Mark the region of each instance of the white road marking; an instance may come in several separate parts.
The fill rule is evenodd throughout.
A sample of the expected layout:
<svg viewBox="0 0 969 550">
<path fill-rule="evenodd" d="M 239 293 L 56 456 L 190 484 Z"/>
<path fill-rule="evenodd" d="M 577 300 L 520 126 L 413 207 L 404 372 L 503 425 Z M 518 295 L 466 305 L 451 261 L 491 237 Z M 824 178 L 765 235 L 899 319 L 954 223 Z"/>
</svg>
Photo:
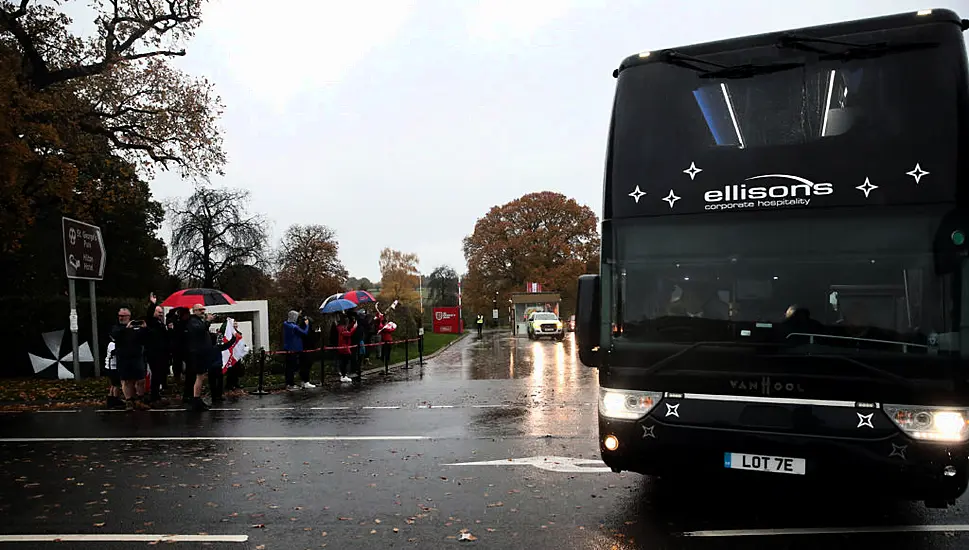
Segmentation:
<svg viewBox="0 0 969 550">
<path fill-rule="evenodd" d="M 0 535 L 0 543 L 9 542 L 138 542 L 166 542 L 175 543 L 180 542 L 243 543 L 248 542 L 248 535 L 213 535 L 137 534 L 66 534 L 58 535 L 36 534 L 28 534 L 24 535 Z"/>
<path fill-rule="evenodd" d="M 239 408 L 211 408 L 208 410 L 213 411 L 240 411 L 243 409 Z M 186 412 L 187 412 L 187 409 L 181 409 Z"/>
<path fill-rule="evenodd" d="M 38 410 L 35 412 L 42 413 L 77 413 L 81 411 L 78 409 L 69 409 L 67 410 Z"/>
<path fill-rule="evenodd" d="M 921 532 L 969 532 L 969 525 L 963 524 L 956 524 L 952 525 L 922 525 L 892 526 L 809 528 L 752 529 L 724 530 L 713 530 L 685 532 L 681 535 L 688 537 L 730 537 L 753 536 L 785 536 L 808 535 L 845 534 L 867 534 Z"/>
<path fill-rule="evenodd" d="M 334 406 L 332 407 L 310 407 L 310 410 L 349 410 L 350 408 L 351 407 L 341 406 Z"/>
<path fill-rule="evenodd" d="M 297 408 L 294 406 L 291 406 L 287 407 L 262 407 L 251 409 L 256 411 L 263 410 L 273 411 L 276 410 L 294 410 Z"/>
<path fill-rule="evenodd" d="M 372 409 L 381 410 L 399 409 L 402 407 L 398 406 L 364 406 L 363 409 L 374 410 Z"/>
<path fill-rule="evenodd" d="M 279 441 L 373 441 L 426 440 L 431 438 L 424 436 L 281 436 L 277 437 L 265 436 L 161 436 L 157 437 L 72 437 L 30 438 L 0 438 L 0 444 L 7 443 L 45 443 L 78 442 L 113 442 L 136 441 L 248 441 L 270 442 Z"/>
<path fill-rule="evenodd" d="M 580 459 L 568 457 L 550 456 L 537 456 L 525 458 L 446 464 L 448 466 L 530 466 L 549 471 L 571 473 L 607 473 L 612 471 L 600 459 Z"/>
</svg>

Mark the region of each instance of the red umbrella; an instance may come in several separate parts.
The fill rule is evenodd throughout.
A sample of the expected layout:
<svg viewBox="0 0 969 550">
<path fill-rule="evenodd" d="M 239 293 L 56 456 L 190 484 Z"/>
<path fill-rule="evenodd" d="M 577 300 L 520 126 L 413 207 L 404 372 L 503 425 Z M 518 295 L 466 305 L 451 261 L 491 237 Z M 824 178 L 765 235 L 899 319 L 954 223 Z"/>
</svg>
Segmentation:
<svg viewBox="0 0 969 550">
<path fill-rule="evenodd" d="M 349 291 L 341 295 L 340 298 L 354 303 L 358 305 L 366 303 L 370 303 L 377 302 L 373 295 L 366 291 L 362 290 L 355 290 L 353 291 Z"/>
<path fill-rule="evenodd" d="M 230 296 L 218 290 L 201 288 L 192 288 L 178 291 L 167 298 L 160 306 L 174 308 L 181 307 L 190 308 L 197 304 L 201 304 L 206 306 L 221 305 L 229 305 L 237 303 Z"/>
</svg>

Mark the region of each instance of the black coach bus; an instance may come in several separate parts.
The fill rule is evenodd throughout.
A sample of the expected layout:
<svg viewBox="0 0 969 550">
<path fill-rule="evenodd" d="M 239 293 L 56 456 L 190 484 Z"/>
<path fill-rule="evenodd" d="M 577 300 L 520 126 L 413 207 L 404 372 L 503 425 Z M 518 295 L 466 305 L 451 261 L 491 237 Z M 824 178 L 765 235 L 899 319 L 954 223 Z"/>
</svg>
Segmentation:
<svg viewBox="0 0 969 550">
<path fill-rule="evenodd" d="M 969 24 L 947 9 L 922 11 L 637 54 L 624 60 L 614 74 L 617 79 L 605 174 L 600 274 L 579 279 L 577 334 L 581 362 L 599 369 L 599 444 L 603 460 L 612 470 L 699 478 L 722 475 L 888 489 L 891 495 L 940 507 L 953 504 L 969 484 L 969 196 L 969 82 L 964 34 Z"/>
</svg>

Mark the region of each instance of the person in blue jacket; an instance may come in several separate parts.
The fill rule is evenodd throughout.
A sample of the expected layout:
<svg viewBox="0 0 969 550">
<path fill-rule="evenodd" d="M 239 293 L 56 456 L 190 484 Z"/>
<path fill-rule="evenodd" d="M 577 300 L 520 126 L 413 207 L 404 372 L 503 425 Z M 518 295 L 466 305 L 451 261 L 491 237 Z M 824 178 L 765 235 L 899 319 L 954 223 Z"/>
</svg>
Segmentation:
<svg viewBox="0 0 969 550">
<path fill-rule="evenodd" d="M 286 352 L 285 357 L 286 368 L 285 372 L 287 389 L 293 391 L 301 388 L 306 389 L 317 387 L 309 382 L 309 362 L 299 360 L 304 352 L 304 338 L 308 336 L 310 327 L 308 319 L 304 319 L 306 324 L 300 323 L 300 313 L 294 310 L 289 312 L 287 321 L 283 322 L 283 345 Z M 295 382 L 295 374 L 299 370 L 302 386 L 297 386 Z"/>
</svg>

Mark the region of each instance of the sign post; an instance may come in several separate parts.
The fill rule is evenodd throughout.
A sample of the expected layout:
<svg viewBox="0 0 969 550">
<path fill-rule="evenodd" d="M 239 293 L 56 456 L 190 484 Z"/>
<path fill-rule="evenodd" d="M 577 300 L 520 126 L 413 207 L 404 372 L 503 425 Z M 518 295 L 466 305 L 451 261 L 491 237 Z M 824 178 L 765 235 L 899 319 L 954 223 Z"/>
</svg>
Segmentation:
<svg viewBox="0 0 969 550">
<path fill-rule="evenodd" d="M 97 317 L 96 288 L 96 284 L 94 280 L 89 280 L 90 307 L 92 323 L 91 344 L 94 361 L 94 368 L 95 378 L 100 378 L 100 370 L 99 343 Z"/>
<path fill-rule="evenodd" d="M 106 255 L 102 235 L 99 227 L 68 218 L 62 217 L 62 223 L 65 267 L 69 288 L 70 314 L 69 318 L 72 343 L 73 364 L 75 380 L 81 380 L 78 344 L 78 323 L 75 280 L 89 280 L 92 322 L 92 346 L 95 376 L 100 377 L 100 360 L 97 333 L 98 329 L 95 288 L 95 281 L 103 279 Z"/>
<path fill-rule="evenodd" d="M 460 276 L 458 282 L 458 303 L 459 325 L 459 333 L 463 334 L 464 330 L 463 318 L 462 295 L 462 284 Z"/>
</svg>

